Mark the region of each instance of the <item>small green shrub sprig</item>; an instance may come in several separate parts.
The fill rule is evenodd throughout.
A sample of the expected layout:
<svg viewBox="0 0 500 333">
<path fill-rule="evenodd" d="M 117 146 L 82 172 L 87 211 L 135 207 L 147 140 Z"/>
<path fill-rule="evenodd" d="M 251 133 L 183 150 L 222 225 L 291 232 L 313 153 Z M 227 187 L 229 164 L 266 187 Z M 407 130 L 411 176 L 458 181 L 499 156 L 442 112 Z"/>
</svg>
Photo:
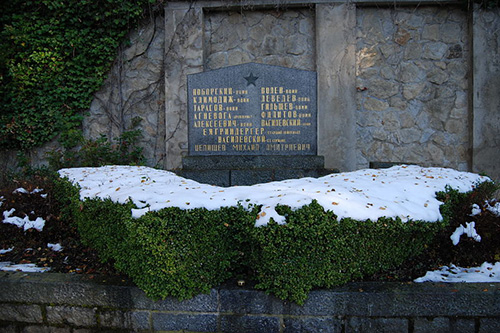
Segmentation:
<svg viewBox="0 0 500 333">
<path fill-rule="evenodd" d="M 96 140 L 80 138 L 78 146 L 68 149 L 61 149 L 52 151 L 48 153 L 48 160 L 50 168 L 54 170 L 58 170 L 62 168 L 81 167 L 94 167 L 106 165 L 144 165 L 145 159 L 142 153 L 143 149 L 137 145 L 137 141 L 142 134 L 140 130 L 130 130 L 123 133 L 120 137 L 109 140 L 106 136 L 102 135 Z"/>
</svg>

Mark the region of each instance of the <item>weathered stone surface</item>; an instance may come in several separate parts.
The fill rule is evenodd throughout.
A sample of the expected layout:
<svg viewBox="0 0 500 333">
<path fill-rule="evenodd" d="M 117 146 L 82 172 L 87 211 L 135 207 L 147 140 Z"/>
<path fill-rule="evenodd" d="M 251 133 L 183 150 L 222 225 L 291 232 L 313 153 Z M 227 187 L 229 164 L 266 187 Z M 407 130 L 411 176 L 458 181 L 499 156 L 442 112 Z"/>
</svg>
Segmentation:
<svg viewBox="0 0 500 333">
<path fill-rule="evenodd" d="M 303 317 L 301 318 L 285 318 L 283 324 L 284 327 L 283 330 L 284 333 L 294 332 L 299 333 L 297 332 L 312 333 L 316 332 L 331 333 L 338 333 L 342 332 L 343 324 L 341 319 L 328 317 L 326 318 L 321 318 Z"/>
<path fill-rule="evenodd" d="M 31 323 L 42 323 L 43 319 L 41 309 L 39 305 L 21 305 L 9 304 L 0 306 L 0 316 L 1 320 L 6 321 L 17 321 Z"/>
<path fill-rule="evenodd" d="M 217 316 L 214 314 L 176 314 L 159 312 L 152 314 L 153 319 L 153 329 L 156 331 L 184 331 L 184 330 L 192 332 L 213 332 L 217 331 Z"/>
<path fill-rule="evenodd" d="M 417 318 L 414 323 L 414 333 L 433 332 L 450 332 L 450 322 L 448 318 L 440 317 L 435 318 Z"/>
<path fill-rule="evenodd" d="M 322 96 L 318 99 L 318 155 L 325 156 L 325 167 L 329 169 L 354 170 L 356 166 L 356 116 L 354 111 L 356 107 L 355 84 L 356 52 L 355 47 L 356 28 L 356 8 L 348 5 L 318 5 L 316 7 L 317 39 L 317 62 L 318 84 L 318 96 Z"/>
<path fill-rule="evenodd" d="M 364 102 L 363 105 L 366 110 L 377 111 L 383 111 L 387 109 L 389 107 L 389 103 L 383 100 L 378 99 L 371 97 L 367 97 Z"/>
<path fill-rule="evenodd" d="M 155 18 L 144 21 L 140 28 L 130 33 L 129 38 L 129 46 L 124 46 L 120 48 L 116 62 L 103 86 L 96 94 L 89 111 L 89 115 L 84 118 L 83 127 L 84 135 L 88 138 L 96 139 L 105 134 L 110 139 L 118 137 L 126 130 L 131 129 L 134 119 L 141 119 L 136 129 L 142 130 L 142 135 L 139 139 L 139 146 L 143 148 L 143 153 L 149 166 L 157 165 L 164 157 L 164 82 L 163 70 L 164 28 L 164 18 L 160 15 Z"/>
<path fill-rule="evenodd" d="M 113 311 L 104 311 L 99 314 L 99 322 L 100 326 L 108 328 L 120 329 L 124 329 L 145 330 L 149 329 L 150 323 L 150 313 L 146 311 L 122 311 L 117 310 Z"/>
<path fill-rule="evenodd" d="M 77 307 L 65 306 L 46 306 L 47 316 L 47 321 L 51 324 L 67 324 L 86 327 L 94 326 L 97 324 L 96 315 L 96 310 L 94 309 Z"/>
<path fill-rule="evenodd" d="M 467 53 L 469 48 L 466 27 L 467 18 L 459 8 L 408 8 L 392 9 L 358 8 L 357 45 L 357 86 L 370 88 L 357 94 L 357 133 L 362 139 L 358 140 L 357 147 L 359 153 L 357 158 L 358 168 L 366 167 L 369 161 L 393 161 L 464 168 L 467 164 L 467 149 L 447 149 L 449 145 L 465 147 L 469 144 L 467 104 Z M 439 142 L 430 142 L 437 132 L 441 134 Z M 379 113 L 377 122 L 367 111 Z M 380 50 L 382 61 L 377 59 L 378 53 L 374 50 Z M 398 110 L 399 114 L 395 117 L 394 110 Z M 397 91 L 390 87 L 399 87 Z"/>
<path fill-rule="evenodd" d="M 473 59 L 474 67 L 473 85 L 474 107 L 473 140 L 473 171 L 478 172 L 486 172 L 496 180 L 500 182 L 500 156 L 499 152 L 500 140 L 500 95 L 497 90 L 500 83 L 500 55 L 498 51 L 498 45 L 500 45 L 500 38 L 491 32 L 500 30 L 500 22 L 498 18 L 500 14 L 500 9 L 482 10 L 476 6 L 473 19 L 474 45 L 475 54 Z"/>
<path fill-rule="evenodd" d="M 237 332 L 260 333 L 280 333 L 280 321 L 278 317 L 263 316 L 231 315 L 221 315 L 221 331 L 226 332 Z"/>
<path fill-rule="evenodd" d="M 251 10 L 243 10 L 239 12 L 226 11 L 209 12 L 204 16 L 205 32 L 206 69 L 214 69 L 251 62 L 263 63 L 275 65 L 285 65 L 292 68 L 311 70 L 315 70 L 315 39 L 310 37 L 315 34 L 314 10 L 290 8 L 278 15 L 272 10 L 255 11 Z M 225 59 L 217 54 L 224 51 Z"/>
<path fill-rule="evenodd" d="M 441 42 L 431 42 L 433 43 L 428 43 L 424 45 L 422 57 L 425 59 L 438 60 L 442 59 L 446 53 L 448 48 L 446 44 Z"/>
<path fill-rule="evenodd" d="M 411 100 L 419 96 L 425 87 L 425 83 L 421 82 L 419 83 L 415 83 L 405 84 L 403 87 L 403 97 L 407 100 Z"/>
<path fill-rule="evenodd" d="M 165 69 L 165 137 L 166 153 L 164 167 L 168 169 L 179 169 L 182 164 L 182 156 L 187 153 L 187 87 L 186 82 L 188 74 L 202 72 L 202 65 L 188 65 L 184 59 L 203 59 L 203 9 L 199 7 L 193 7 L 171 8 L 167 5 L 165 12 L 165 55 L 164 59 Z M 193 40 L 200 41 L 194 44 L 189 41 Z M 204 62 L 196 62 L 200 64 Z"/>
<path fill-rule="evenodd" d="M 351 317 L 346 326 L 346 332 L 378 332 L 382 331 L 387 332 L 399 332 L 403 333 L 408 331 L 408 320 L 401 318 L 363 318 Z"/>
</svg>

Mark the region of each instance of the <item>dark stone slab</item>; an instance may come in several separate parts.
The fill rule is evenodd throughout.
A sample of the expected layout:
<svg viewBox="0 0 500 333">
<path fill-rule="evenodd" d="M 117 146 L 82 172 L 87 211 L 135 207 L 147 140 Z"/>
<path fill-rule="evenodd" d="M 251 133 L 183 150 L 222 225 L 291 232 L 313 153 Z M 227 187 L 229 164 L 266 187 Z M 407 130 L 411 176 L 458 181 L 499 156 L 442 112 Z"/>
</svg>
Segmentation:
<svg viewBox="0 0 500 333">
<path fill-rule="evenodd" d="M 385 162 L 377 161 L 373 161 L 369 163 L 369 168 L 374 169 L 383 169 L 388 168 L 399 165 L 410 165 L 413 163 L 397 162 Z"/>
<path fill-rule="evenodd" d="M 257 314 L 281 314 L 283 311 L 283 302 L 278 298 L 268 295 L 262 291 L 251 290 L 240 288 L 237 289 L 233 288 L 229 288 L 225 289 L 220 289 L 219 291 L 220 313 L 234 313 Z"/>
<path fill-rule="evenodd" d="M 284 318 L 284 333 L 314 333 L 318 332 L 329 333 L 341 333 L 343 330 L 343 323 L 341 319 L 335 318 L 323 317 L 319 318 L 311 317 L 294 317 L 290 318 Z"/>
<path fill-rule="evenodd" d="M 380 332 L 403 333 L 408 333 L 408 319 L 404 318 L 367 318 L 351 317 L 347 322 L 345 333 L 356 332 Z"/>
<path fill-rule="evenodd" d="M 231 185 L 245 186 L 250 185 L 264 183 L 269 182 L 274 180 L 273 170 L 234 170 L 230 172 Z"/>
<path fill-rule="evenodd" d="M 315 155 L 317 151 L 317 81 L 315 72 L 255 63 L 249 63 L 196 74 L 188 75 L 188 143 L 189 155 L 207 156 L 214 155 Z"/>
<path fill-rule="evenodd" d="M 484 318 L 480 319 L 480 323 L 479 328 L 480 326 L 479 332 L 481 333 L 494 332 L 500 332 L 500 318 Z"/>
<path fill-rule="evenodd" d="M 425 317 L 423 318 L 418 318 L 414 319 L 414 333 L 447 332 L 454 331 L 450 329 L 450 319 L 443 317 L 431 318 L 433 317 Z M 474 331 L 474 327 L 472 327 L 472 332 Z"/>
<path fill-rule="evenodd" d="M 217 316 L 214 314 L 183 314 L 161 313 L 152 313 L 153 329 L 156 331 L 180 331 L 211 332 L 217 331 Z"/>
<path fill-rule="evenodd" d="M 219 186 L 226 187 L 231 186 L 230 174 L 229 170 L 181 170 L 177 174 L 185 178 L 191 179 L 204 184 L 211 184 Z"/>
<path fill-rule="evenodd" d="M 322 169 L 324 165 L 324 156 L 253 156 L 188 156 L 183 158 L 183 170 L 221 170 L 225 169 L 234 170 L 263 169 L 279 169 L 283 168 L 292 169 Z"/>
<path fill-rule="evenodd" d="M 259 316 L 237 315 L 221 315 L 221 331 L 224 332 L 255 333 L 277 333 L 281 332 L 280 325 L 279 317 Z"/>
</svg>

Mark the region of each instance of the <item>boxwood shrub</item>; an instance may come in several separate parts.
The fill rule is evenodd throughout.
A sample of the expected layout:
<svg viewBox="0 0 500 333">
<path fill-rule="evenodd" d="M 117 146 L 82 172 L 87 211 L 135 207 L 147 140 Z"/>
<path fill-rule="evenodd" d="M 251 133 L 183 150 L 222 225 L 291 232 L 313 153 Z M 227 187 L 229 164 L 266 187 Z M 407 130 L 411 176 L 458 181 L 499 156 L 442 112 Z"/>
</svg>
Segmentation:
<svg viewBox="0 0 500 333">
<path fill-rule="evenodd" d="M 255 228 L 251 233 L 255 249 L 253 259 L 250 264 L 256 273 L 257 287 L 273 293 L 283 299 L 288 299 L 302 305 L 308 293 L 314 287 L 332 287 L 381 271 L 395 267 L 411 256 L 420 253 L 431 240 L 436 232 L 442 228 L 442 223 L 414 222 L 403 223 L 400 219 L 381 218 L 376 221 L 359 221 L 347 218 L 340 220 L 331 212 L 326 212 L 316 201 L 295 211 L 291 210 L 287 207 L 280 207 L 281 214 L 286 213 L 288 223 L 281 225 L 272 222 L 265 228 Z"/>
<path fill-rule="evenodd" d="M 347 218 L 339 220 L 334 213 L 325 210 L 315 201 L 297 210 L 284 206 L 277 207 L 277 211 L 286 217 L 288 223 L 280 225 L 272 221 L 265 227 L 254 227 L 260 207 L 256 206 L 249 210 L 242 207 L 224 207 L 217 210 L 168 208 L 155 212 L 150 212 L 137 219 L 131 217 L 132 202 L 122 204 L 106 199 L 79 199 L 78 188 L 65 179 L 58 184 L 60 201 L 66 206 L 65 211 L 73 220 L 86 244 L 99 251 L 101 260 L 113 260 L 117 269 L 130 276 L 136 285 L 142 289 L 153 299 L 161 299 L 171 296 L 184 299 L 206 292 L 227 279 L 244 273 L 257 282 L 256 287 L 302 305 L 310 290 L 317 287 L 326 288 L 352 281 L 377 272 L 395 268 L 409 258 L 418 255 L 449 222 L 455 201 L 448 199 L 443 207 L 443 221 L 435 223 L 416 221 L 404 222 L 397 218 L 381 218 L 376 221 L 359 221 Z"/>
</svg>

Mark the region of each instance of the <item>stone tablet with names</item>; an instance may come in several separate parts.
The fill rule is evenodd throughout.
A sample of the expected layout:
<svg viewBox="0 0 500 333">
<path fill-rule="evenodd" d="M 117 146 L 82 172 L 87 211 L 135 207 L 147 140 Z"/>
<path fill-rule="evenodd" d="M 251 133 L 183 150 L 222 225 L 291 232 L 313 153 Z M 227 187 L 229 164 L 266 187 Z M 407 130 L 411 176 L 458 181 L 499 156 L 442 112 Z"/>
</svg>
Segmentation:
<svg viewBox="0 0 500 333">
<path fill-rule="evenodd" d="M 317 155 L 317 143 L 316 72 L 307 71 L 254 63 L 248 63 L 196 74 L 188 75 L 188 138 L 189 156 L 213 155 Z"/>
</svg>

